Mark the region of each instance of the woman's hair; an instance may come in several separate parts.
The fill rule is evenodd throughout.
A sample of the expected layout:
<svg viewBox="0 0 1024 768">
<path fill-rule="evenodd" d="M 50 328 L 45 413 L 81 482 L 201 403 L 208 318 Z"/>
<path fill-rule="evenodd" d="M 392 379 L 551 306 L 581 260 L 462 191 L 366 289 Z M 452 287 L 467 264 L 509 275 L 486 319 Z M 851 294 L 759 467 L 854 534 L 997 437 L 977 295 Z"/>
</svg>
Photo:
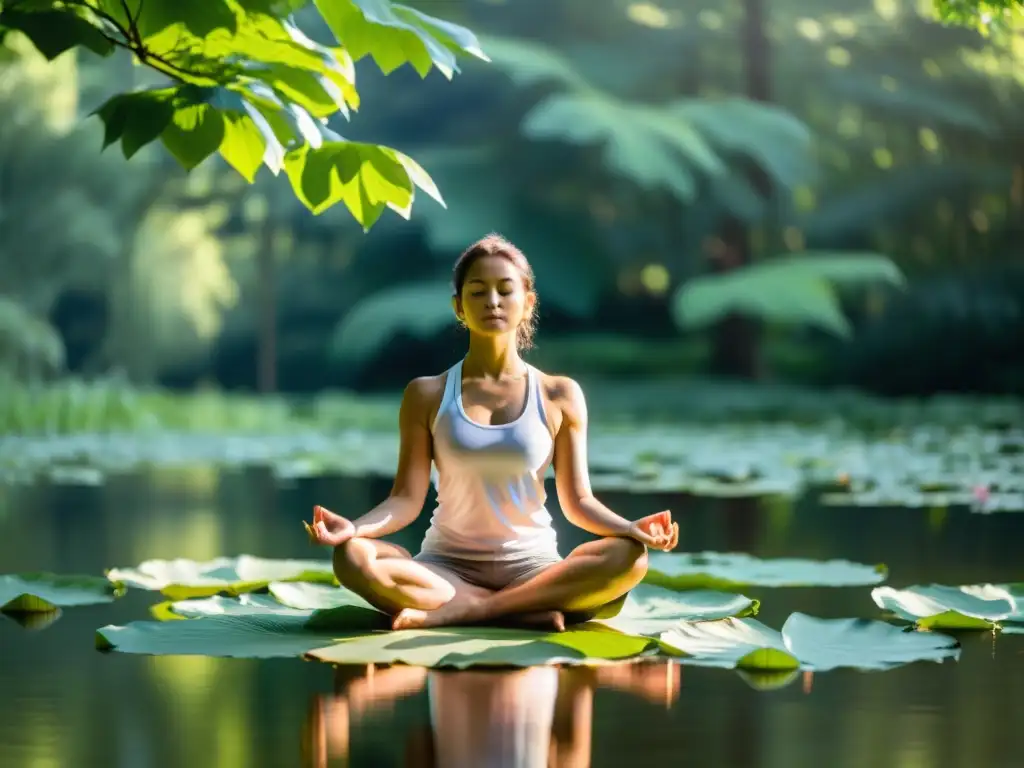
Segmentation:
<svg viewBox="0 0 1024 768">
<path fill-rule="evenodd" d="M 525 292 L 535 291 L 535 277 L 531 266 L 523 253 L 509 241 L 497 234 L 490 234 L 470 246 L 456 260 L 453 271 L 453 296 L 457 299 L 461 298 L 462 289 L 468 272 L 473 263 L 481 257 L 495 255 L 506 259 L 519 271 Z M 531 347 L 536 328 L 536 300 L 533 309 L 529 315 L 523 318 L 516 331 L 516 341 L 518 349 L 527 349 Z"/>
</svg>

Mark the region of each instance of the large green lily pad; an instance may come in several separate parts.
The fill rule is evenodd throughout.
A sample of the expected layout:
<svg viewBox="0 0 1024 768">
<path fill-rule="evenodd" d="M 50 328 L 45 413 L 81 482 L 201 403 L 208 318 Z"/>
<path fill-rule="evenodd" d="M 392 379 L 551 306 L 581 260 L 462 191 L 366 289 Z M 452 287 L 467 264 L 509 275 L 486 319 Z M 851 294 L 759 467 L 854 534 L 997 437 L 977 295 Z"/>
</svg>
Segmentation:
<svg viewBox="0 0 1024 768">
<path fill-rule="evenodd" d="M 656 643 L 649 638 L 626 635 L 595 623 L 561 633 L 484 627 L 392 631 L 381 628 L 390 622 L 384 614 L 352 605 L 306 613 L 283 605 L 271 606 L 247 596 L 234 607 L 225 609 L 226 598 L 186 601 L 198 609 L 203 602 L 208 609 L 224 611 L 218 615 L 202 615 L 199 610 L 191 613 L 202 617 L 178 621 L 141 621 L 122 626 L 106 626 L 96 632 L 97 649 L 149 655 L 193 655 L 246 658 L 294 657 L 308 653 L 313 657 L 336 663 L 402 663 L 426 666 L 526 666 L 545 663 L 595 664 L 637 656 L 656 650 Z"/>
<path fill-rule="evenodd" d="M 683 655 L 683 662 L 703 666 L 749 669 L 801 669 L 824 671 L 844 667 L 872 670 L 882 670 L 917 661 L 941 661 L 959 656 L 959 647 L 953 638 L 941 634 L 908 632 L 884 622 L 855 619 L 821 619 L 794 612 L 786 621 L 780 633 L 753 619 L 746 618 L 682 624 L 660 636 L 660 642 L 667 651 Z"/>
<path fill-rule="evenodd" d="M 763 560 L 743 553 L 676 553 L 654 552 L 649 555 L 648 573 L 643 581 L 651 584 L 677 590 L 696 589 L 708 589 L 732 591 L 748 587 L 861 586 L 881 583 L 887 578 L 887 568 L 883 565 L 865 565 L 842 560 L 819 561 L 785 558 Z"/>
<path fill-rule="evenodd" d="M 303 582 L 272 582 L 267 586 L 268 594 L 244 593 L 236 597 L 217 595 L 204 598 L 195 598 L 159 603 L 150 610 L 155 617 L 162 620 L 208 616 L 272 614 L 311 617 L 315 611 L 331 609 L 347 606 L 377 612 L 375 608 L 355 593 L 343 587 Z"/>
<path fill-rule="evenodd" d="M 79 606 L 111 602 L 123 592 L 123 588 L 118 584 L 100 577 L 77 575 L 63 575 L 48 573 L 27 573 L 0 576 L 0 611 L 13 613 L 30 612 L 50 612 L 65 607 Z"/>
<path fill-rule="evenodd" d="M 987 584 L 958 586 L 933 585 L 913 586 L 903 589 L 882 587 L 872 590 L 871 597 L 879 607 L 923 629 L 990 629 L 999 627 L 1003 622 L 1024 623 L 1024 584 L 999 585 Z"/>
<path fill-rule="evenodd" d="M 679 592 L 648 584 L 640 584 L 629 593 L 620 612 L 616 616 L 600 620 L 603 624 L 623 632 L 637 635 L 656 636 L 682 622 L 717 619 L 755 615 L 759 611 L 760 602 L 741 595 L 707 590 Z"/>
<path fill-rule="evenodd" d="M 235 595 L 265 589 L 273 582 L 297 581 L 331 583 L 335 580 L 330 561 L 271 559 L 243 555 L 238 557 L 224 557 L 205 562 L 183 559 L 145 561 L 136 568 L 115 568 L 107 571 L 107 578 L 134 588 L 160 592 L 174 600 L 220 594 Z"/>
</svg>

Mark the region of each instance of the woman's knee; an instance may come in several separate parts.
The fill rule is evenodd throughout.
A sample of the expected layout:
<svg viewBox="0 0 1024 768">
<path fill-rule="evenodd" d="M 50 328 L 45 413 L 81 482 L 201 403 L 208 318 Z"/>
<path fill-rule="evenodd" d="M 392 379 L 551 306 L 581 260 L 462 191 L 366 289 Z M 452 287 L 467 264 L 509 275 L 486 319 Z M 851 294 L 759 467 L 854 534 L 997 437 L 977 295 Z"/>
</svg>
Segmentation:
<svg viewBox="0 0 1024 768">
<path fill-rule="evenodd" d="M 615 576 L 638 583 L 647 574 L 648 562 L 647 547 L 634 539 L 623 537 L 609 537 L 604 540 L 605 546 L 605 554 L 609 569 Z"/>
</svg>

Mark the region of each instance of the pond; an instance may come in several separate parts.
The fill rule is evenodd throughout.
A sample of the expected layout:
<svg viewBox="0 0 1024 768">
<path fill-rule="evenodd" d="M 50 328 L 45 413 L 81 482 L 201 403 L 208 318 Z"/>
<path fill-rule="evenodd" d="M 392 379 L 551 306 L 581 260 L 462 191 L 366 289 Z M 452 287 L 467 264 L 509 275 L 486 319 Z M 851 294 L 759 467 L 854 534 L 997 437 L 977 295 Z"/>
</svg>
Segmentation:
<svg viewBox="0 0 1024 768">
<path fill-rule="evenodd" d="M 597 673 L 534 668 L 512 672 L 423 672 L 414 668 L 336 668 L 316 662 L 139 656 L 95 651 L 95 629 L 145 618 L 157 596 L 132 590 L 114 604 L 68 609 L 51 625 L 34 629 L 0 618 L 0 764 L 6 768 L 64 766 L 290 766 L 311 765 L 570 766 L 881 766 L 1010 768 L 1024 763 L 1024 635 L 963 634 L 960 661 L 916 663 L 884 672 L 837 671 L 767 676 L 680 665 L 617 666 Z M 389 480 L 332 476 L 284 481 L 264 469 L 137 470 L 91 487 L 40 482 L 0 490 L 0 573 L 46 570 L 100 574 L 105 567 L 134 565 L 148 558 L 209 558 L 247 553 L 270 557 L 315 557 L 300 523 L 316 502 L 356 516 L 388 493 Z M 821 505 L 809 499 L 703 499 L 676 493 L 605 492 L 601 499 L 629 518 L 671 507 L 681 524 L 681 551 L 743 551 L 765 557 L 839 558 L 888 565 L 890 585 L 1024 581 L 1024 514 Z M 879 617 L 866 588 L 744 589 L 762 602 L 758 619 L 777 629 L 793 610 L 821 617 Z M 563 551 L 586 539 L 556 514 Z M 414 549 L 427 522 L 425 515 L 395 540 Z"/>
</svg>

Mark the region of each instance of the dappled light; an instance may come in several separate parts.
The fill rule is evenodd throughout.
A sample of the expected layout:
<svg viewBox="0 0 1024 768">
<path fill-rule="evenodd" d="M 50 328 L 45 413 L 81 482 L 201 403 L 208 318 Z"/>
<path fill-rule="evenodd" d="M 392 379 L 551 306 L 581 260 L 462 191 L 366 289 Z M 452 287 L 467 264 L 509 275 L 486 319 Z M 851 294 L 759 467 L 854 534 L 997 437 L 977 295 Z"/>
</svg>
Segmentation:
<svg viewBox="0 0 1024 768">
<path fill-rule="evenodd" d="M 1017 720 L 1024 620 L 1024 5 L 1017 0 L 207 0 L 0 0 L 0 766 L 54 766 L 551 766 L 1013 766 L 1024 759 Z"/>
</svg>

